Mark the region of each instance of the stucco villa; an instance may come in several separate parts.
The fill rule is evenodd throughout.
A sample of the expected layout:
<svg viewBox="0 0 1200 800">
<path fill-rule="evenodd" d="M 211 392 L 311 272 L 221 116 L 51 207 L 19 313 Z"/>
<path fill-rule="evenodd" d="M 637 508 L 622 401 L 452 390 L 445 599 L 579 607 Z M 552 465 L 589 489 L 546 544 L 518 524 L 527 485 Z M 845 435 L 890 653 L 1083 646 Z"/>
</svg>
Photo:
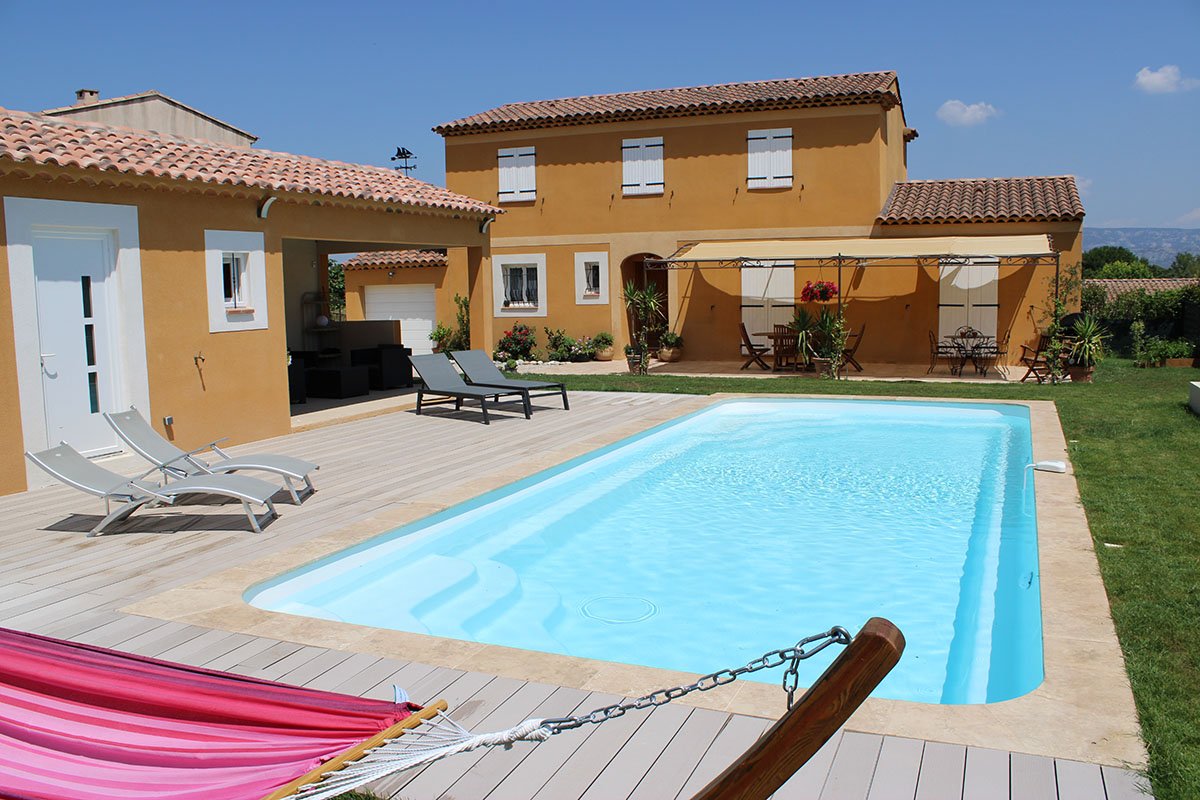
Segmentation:
<svg viewBox="0 0 1200 800">
<path fill-rule="evenodd" d="M 653 282 L 668 296 L 669 326 L 683 336 L 685 358 L 732 360 L 739 356 L 738 322 L 754 331 L 791 319 L 806 281 L 837 281 L 851 328 L 869 325 L 858 357 L 877 363 L 926 363 L 930 331 L 941 336 L 967 323 L 992 336 L 1010 335 L 1010 361 L 1020 356 L 1020 343 L 1035 343 L 1060 269 L 1080 262 L 1082 205 L 1072 176 L 909 181 L 907 152 L 918 132 L 907 125 L 896 73 L 876 72 L 613 94 L 507 104 L 435 127 L 445 139 L 447 187 L 506 209 L 491 227 L 492 260 L 470 286 L 467 259 L 451 250 L 445 274 L 437 277 L 441 293 L 470 292 L 477 346 L 490 347 L 516 319 L 582 336 L 608 329 L 624 345 L 630 332 L 620 290 L 626 281 Z M 434 284 L 421 270 L 365 273 L 360 289 L 368 298 L 378 285 Z M 438 299 L 442 322 L 449 301 Z"/>
<path fill-rule="evenodd" d="M 74 113 L 31 114 L 0 109 L 0 419 L 0 495 L 43 483 L 41 472 L 28 471 L 22 454 L 65 441 L 91 456 L 117 449 L 117 438 L 99 413 L 136 405 L 162 432 L 185 448 L 225 436 L 233 443 L 289 432 L 288 350 L 321 350 L 340 333 L 322 299 L 328 254 L 412 247 L 456 247 L 465 261 L 485 259 L 488 236 L 482 223 L 498 212 L 493 206 L 388 170 L 251 148 L 253 136 L 153 92 L 107 103 L 85 89 Z"/>
</svg>

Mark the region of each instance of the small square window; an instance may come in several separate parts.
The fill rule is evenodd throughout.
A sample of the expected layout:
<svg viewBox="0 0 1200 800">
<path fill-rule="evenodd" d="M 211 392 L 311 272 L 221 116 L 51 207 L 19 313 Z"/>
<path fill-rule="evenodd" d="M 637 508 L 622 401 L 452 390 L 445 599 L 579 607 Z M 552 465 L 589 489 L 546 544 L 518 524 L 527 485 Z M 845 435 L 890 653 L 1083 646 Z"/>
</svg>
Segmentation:
<svg viewBox="0 0 1200 800">
<path fill-rule="evenodd" d="M 222 256 L 223 278 L 223 299 L 227 308 L 243 308 L 249 306 L 249 283 L 247 273 L 247 266 L 250 254 L 242 252 L 224 252 Z"/>
<path fill-rule="evenodd" d="M 598 298 L 600 295 L 600 263 L 597 261 L 586 261 L 584 264 L 584 274 L 585 280 L 584 297 L 593 298 Z"/>
<path fill-rule="evenodd" d="M 538 273 L 537 266 L 532 264 L 519 264 L 517 265 L 503 265 L 502 272 L 504 287 L 504 308 L 536 308 L 538 304 Z"/>
</svg>

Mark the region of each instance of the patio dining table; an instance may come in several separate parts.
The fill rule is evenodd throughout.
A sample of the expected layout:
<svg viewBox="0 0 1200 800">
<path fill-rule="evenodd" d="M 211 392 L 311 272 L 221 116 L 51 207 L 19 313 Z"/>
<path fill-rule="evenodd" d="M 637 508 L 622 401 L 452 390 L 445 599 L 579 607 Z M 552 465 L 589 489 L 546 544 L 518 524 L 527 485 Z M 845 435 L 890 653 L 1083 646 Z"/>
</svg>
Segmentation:
<svg viewBox="0 0 1200 800">
<path fill-rule="evenodd" d="M 977 371 L 985 375 L 988 368 L 987 360 L 990 353 L 995 349 L 996 338 L 972 329 L 960 331 L 942 338 L 957 351 L 959 358 L 957 367 L 951 364 L 952 374 L 961 375 L 967 361 L 971 359 Z"/>
</svg>

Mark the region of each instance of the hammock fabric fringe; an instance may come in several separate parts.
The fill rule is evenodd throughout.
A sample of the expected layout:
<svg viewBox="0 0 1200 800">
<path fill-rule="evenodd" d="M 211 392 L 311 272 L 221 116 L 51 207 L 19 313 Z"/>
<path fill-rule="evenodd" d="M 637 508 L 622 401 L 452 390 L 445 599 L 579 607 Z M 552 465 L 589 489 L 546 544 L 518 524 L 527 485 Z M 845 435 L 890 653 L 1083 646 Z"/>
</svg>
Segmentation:
<svg viewBox="0 0 1200 800">
<path fill-rule="evenodd" d="M 345 696 L 210 670 L 0 628 L 0 800 L 258 800 L 411 716 L 420 706 Z"/>
</svg>

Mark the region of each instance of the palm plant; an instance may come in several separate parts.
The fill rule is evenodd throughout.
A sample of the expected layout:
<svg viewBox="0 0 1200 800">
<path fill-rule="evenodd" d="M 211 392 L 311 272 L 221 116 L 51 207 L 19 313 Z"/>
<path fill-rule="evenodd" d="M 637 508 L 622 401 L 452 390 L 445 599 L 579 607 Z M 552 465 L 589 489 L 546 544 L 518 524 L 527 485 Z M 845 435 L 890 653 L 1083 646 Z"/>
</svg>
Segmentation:
<svg viewBox="0 0 1200 800">
<path fill-rule="evenodd" d="M 1089 313 L 1076 321 L 1073 328 L 1074 340 L 1070 347 L 1070 363 L 1075 366 L 1086 368 L 1093 368 L 1103 359 L 1105 351 L 1105 341 L 1109 338 L 1110 334 L 1094 315 Z"/>
<path fill-rule="evenodd" d="M 633 320 L 633 336 L 637 346 L 631 351 L 639 357 L 638 374 L 646 374 L 648 370 L 649 336 L 656 323 L 664 317 L 662 296 L 656 286 L 650 285 L 640 288 L 631 280 L 625 284 L 623 291 L 623 301 Z"/>
</svg>

